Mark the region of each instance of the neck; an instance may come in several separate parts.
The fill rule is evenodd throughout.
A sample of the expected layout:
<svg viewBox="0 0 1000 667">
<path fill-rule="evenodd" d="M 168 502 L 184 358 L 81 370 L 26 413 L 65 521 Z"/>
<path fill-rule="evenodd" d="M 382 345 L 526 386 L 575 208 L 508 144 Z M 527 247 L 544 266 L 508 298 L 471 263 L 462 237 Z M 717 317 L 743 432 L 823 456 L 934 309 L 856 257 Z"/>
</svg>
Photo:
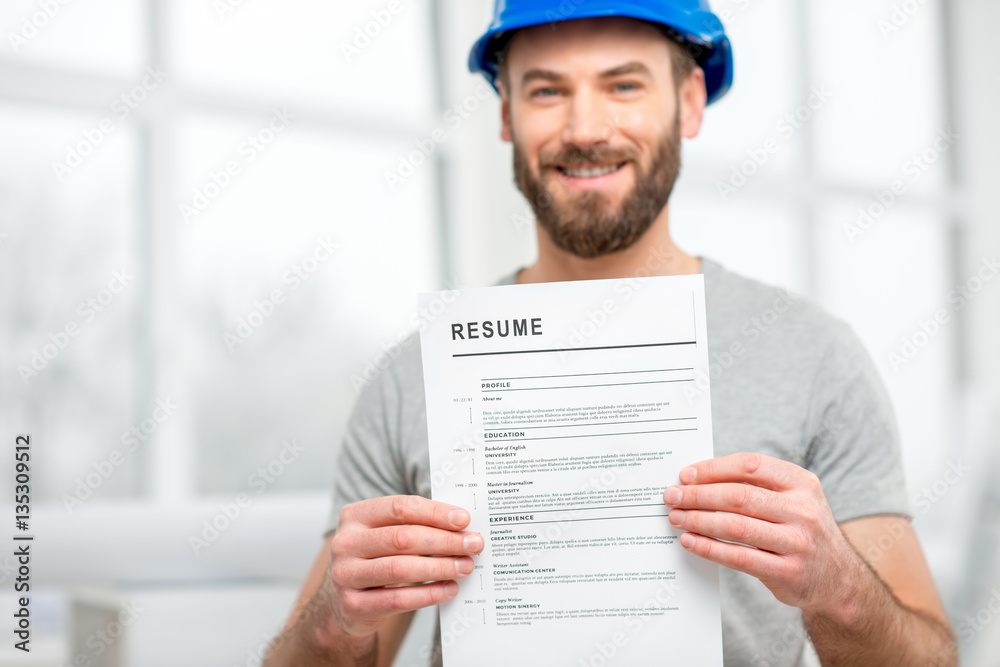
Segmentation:
<svg viewBox="0 0 1000 667">
<path fill-rule="evenodd" d="M 660 276 L 694 274 L 701 273 L 701 259 L 687 255 L 674 244 L 669 234 L 669 207 L 665 206 L 661 213 L 642 237 L 629 248 L 604 256 L 591 259 L 580 258 L 556 246 L 547 233 L 536 224 L 539 251 L 537 262 L 520 272 L 517 279 L 520 284 L 547 282 L 622 278 L 653 275 Z"/>
</svg>

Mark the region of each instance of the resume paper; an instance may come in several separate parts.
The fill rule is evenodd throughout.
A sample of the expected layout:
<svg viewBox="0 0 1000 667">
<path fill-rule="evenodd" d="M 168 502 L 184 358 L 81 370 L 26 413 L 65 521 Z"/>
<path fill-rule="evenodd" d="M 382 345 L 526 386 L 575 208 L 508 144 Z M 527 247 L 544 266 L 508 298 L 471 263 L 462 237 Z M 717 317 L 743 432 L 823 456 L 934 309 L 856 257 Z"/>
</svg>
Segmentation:
<svg viewBox="0 0 1000 667">
<path fill-rule="evenodd" d="M 444 667 L 595 667 L 611 665 L 723 665 L 718 567 L 685 551 L 668 519 L 662 495 L 684 466 L 713 456 L 704 283 L 700 275 L 501 286 L 423 294 L 418 298 L 423 326 L 420 333 L 426 399 L 432 498 L 468 509 L 472 518 L 469 529 L 483 534 L 486 546 L 455 598 L 439 606 Z"/>
</svg>

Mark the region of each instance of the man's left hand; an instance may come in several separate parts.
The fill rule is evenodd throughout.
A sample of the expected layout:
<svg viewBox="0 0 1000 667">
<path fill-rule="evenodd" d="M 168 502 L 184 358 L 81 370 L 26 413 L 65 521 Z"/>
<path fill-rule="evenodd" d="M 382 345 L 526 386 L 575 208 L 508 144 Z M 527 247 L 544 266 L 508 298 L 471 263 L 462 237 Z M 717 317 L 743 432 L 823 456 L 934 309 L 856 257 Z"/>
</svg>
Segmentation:
<svg viewBox="0 0 1000 667">
<path fill-rule="evenodd" d="M 700 462 L 683 469 L 679 476 L 682 485 L 666 488 L 664 503 L 673 509 L 668 516 L 673 526 L 689 531 L 680 535 L 680 542 L 687 550 L 708 560 L 758 578 L 781 602 L 807 610 L 820 610 L 841 604 L 846 591 L 845 580 L 863 563 L 835 521 L 817 476 L 804 468 L 783 460 L 756 453 L 739 453 Z"/>
</svg>

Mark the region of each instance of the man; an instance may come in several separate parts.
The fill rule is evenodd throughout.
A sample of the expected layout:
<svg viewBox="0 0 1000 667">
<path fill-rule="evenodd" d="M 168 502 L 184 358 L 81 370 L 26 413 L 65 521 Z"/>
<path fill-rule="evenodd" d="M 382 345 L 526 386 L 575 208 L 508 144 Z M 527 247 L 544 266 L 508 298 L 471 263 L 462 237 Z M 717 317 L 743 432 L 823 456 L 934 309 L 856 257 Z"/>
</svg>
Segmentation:
<svg viewBox="0 0 1000 667">
<path fill-rule="evenodd" d="M 711 385 L 716 457 L 682 470 L 679 485 L 665 489 L 664 498 L 684 549 L 720 565 L 725 665 L 800 665 L 807 634 L 825 665 L 954 665 L 957 659 L 951 631 L 910 522 L 893 413 L 870 359 L 848 327 L 804 300 L 735 275 L 710 260 L 687 256 L 670 240 L 668 199 L 679 170 L 680 139 L 697 136 L 706 104 L 724 94 L 733 76 L 728 40 L 704 0 L 575 3 L 567 14 L 555 1 L 499 0 L 492 29 L 475 45 L 470 63 L 494 82 L 502 99 L 502 138 L 514 144 L 515 181 L 536 210 L 538 261 L 502 282 L 517 283 L 704 273 L 711 358 L 722 361 Z M 450 599 L 484 545 L 482 535 L 466 530 L 470 516 L 462 509 L 431 501 L 420 354 L 416 341 L 361 396 L 348 428 L 337 474 L 331 531 L 307 579 L 298 604 L 267 665 L 391 665 L 415 610 Z M 433 663 L 440 664 L 439 630 L 434 639 Z"/>
</svg>

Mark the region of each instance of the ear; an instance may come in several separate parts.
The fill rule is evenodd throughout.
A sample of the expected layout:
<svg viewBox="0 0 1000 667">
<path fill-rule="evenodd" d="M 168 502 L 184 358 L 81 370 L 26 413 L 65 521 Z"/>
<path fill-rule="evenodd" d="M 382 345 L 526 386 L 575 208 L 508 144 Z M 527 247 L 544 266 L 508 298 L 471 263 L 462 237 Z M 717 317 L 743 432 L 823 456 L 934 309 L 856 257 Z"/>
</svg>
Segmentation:
<svg viewBox="0 0 1000 667">
<path fill-rule="evenodd" d="M 697 136 L 701 127 L 707 98 L 704 74 L 702 69 L 696 66 L 686 80 L 682 83 L 678 92 L 678 99 L 680 119 L 680 133 L 682 137 L 691 139 Z"/>
<path fill-rule="evenodd" d="M 510 98 L 501 80 L 497 79 L 497 87 L 499 91 L 501 100 L 501 112 L 502 118 L 501 139 L 505 142 L 511 143 L 512 137 L 510 122 Z"/>
</svg>

